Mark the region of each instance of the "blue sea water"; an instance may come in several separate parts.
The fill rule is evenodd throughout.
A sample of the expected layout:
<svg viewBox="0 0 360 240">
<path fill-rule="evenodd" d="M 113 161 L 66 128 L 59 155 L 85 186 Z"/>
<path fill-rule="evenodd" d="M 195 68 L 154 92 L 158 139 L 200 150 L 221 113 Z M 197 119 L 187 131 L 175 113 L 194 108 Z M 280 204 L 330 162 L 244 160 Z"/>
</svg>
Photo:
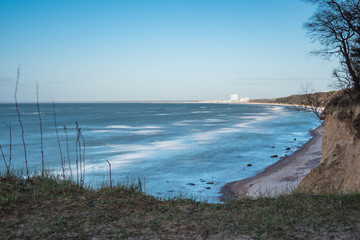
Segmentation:
<svg viewBox="0 0 360 240">
<path fill-rule="evenodd" d="M 220 188 L 226 183 L 246 178 L 259 173 L 282 157 L 293 152 L 310 138 L 309 131 L 319 125 L 318 120 L 310 113 L 295 111 L 294 107 L 268 105 L 179 103 L 60 103 L 56 105 L 57 126 L 63 154 L 67 161 L 65 125 L 68 131 L 70 156 L 73 171 L 75 167 L 75 149 L 76 135 L 75 122 L 79 122 L 86 144 L 86 157 L 85 182 L 96 187 L 108 181 L 108 159 L 112 166 L 112 177 L 114 182 L 140 178 L 145 180 L 145 192 L 163 198 L 181 195 L 187 197 L 213 202 L 218 201 Z M 0 104 L 0 143 L 7 158 L 9 157 L 9 125 L 12 125 L 12 169 L 25 169 L 24 154 L 19 124 L 14 104 Z M 41 169 L 40 130 L 36 104 L 20 104 L 19 108 L 24 127 L 29 167 L 32 172 Z M 60 154 L 56 136 L 52 104 L 40 104 L 43 128 L 45 167 L 60 172 Z M 1 158 L 0 168 L 3 172 L 5 167 Z M 270 158 L 277 154 L 279 158 Z"/>
</svg>

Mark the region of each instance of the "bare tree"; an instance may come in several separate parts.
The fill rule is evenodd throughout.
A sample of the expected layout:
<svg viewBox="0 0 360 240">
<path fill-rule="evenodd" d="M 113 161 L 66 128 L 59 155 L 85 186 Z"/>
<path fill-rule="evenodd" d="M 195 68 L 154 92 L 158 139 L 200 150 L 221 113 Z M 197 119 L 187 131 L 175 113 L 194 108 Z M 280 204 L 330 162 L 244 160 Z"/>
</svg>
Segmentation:
<svg viewBox="0 0 360 240">
<path fill-rule="evenodd" d="M 314 113 L 319 120 L 322 120 L 321 115 L 322 111 L 324 107 L 325 103 L 315 92 L 313 87 L 311 83 L 307 83 L 302 86 L 301 95 L 303 99 L 298 110 L 300 110 Z"/>
<path fill-rule="evenodd" d="M 321 49 L 312 53 L 326 57 L 335 56 L 340 60 L 340 67 L 334 71 L 334 76 L 337 81 L 339 86 L 343 89 L 351 90 L 356 92 L 360 92 L 360 65 L 358 60 L 360 56 L 359 54 L 360 44 L 360 0 L 308 0 L 317 5 L 317 9 L 314 14 L 305 25 L 306 28 L 312 40 L 320 43 L 324 47 Z"/>
</svg>

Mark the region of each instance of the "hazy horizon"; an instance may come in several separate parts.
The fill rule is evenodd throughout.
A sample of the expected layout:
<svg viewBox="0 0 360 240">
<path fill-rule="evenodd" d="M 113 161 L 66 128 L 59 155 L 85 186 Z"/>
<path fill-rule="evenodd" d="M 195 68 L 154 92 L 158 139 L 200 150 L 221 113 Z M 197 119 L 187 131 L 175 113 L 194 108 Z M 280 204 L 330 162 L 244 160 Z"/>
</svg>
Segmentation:
<svg viewBox="0 0 360 240">
<path fill-rule="evenodd" d="M 312 5 L 300 0 L 291 1 L 285 0 L 228 1 L 206 0 L 192 1 L 188 0 L 178 1 L 157 0 L 153 1 L 58 1 L 40 1 L 0 0 L 0 32 L 2 36 L 0 47 L 0 102 L 13 102 L 17 68 L 20 66 L 21 72 L 18 96 L 19 102 L 36 102 L 36 81 L 39 85 L 39 97 L 41 102 L 65 102 L 170 101 L 228 99 L 230 94 L 237 93 L 239 97 L 260 98 L 272 98 L 298 94 L 301 90 L 301 85 L 307 82 L 313 83 L 316 91 L 328 91 L 334 62 L 323 60 L 308 54 L 316 47 L 306 36 L 303 24 L 312 14 L 314 9 Z"/>
</svg>

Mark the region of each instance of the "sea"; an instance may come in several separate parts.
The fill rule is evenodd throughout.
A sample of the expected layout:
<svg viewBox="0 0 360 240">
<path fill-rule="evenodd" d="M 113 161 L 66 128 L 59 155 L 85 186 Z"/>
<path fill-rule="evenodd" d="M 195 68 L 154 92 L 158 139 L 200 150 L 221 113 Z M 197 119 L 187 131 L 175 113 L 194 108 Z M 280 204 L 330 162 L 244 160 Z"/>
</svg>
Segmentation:
<svg viewBox="0 0 360 240">
<path fill-rule="evenodd" d="M 77 122 L 83 137 L 85 152 L 85 185 L 96 188 L 109 184 L 109 163 L 111 164 L 112 184 L 136 182 L 140 179 L 143 186 L 142 190 L 149 194 L 162 199 L 177 197 L 191 198 L 199 201 L 218 202 L 221 188 L 226 183 L 254 176 L 283 157 L 291 154 L 311 138 L 310 131 L 321 124 L 312 113 L 300 111 L 291 106 L 248 104 L 180 103 L 55 103 L 40 103 L 45 168 L 57 176 L 61 176 L 61 154 L 65 163 L 66 176 L 70 177 L 70 166 L 74 177 L 76 170 Z M 18 171 L 25 170 L 24 150 L 21 130 L 15 104 L 0 104 L 0 144 L 4 153 L 0 158 L 0 170 L 3 174 L 5 170 L 4 158 L 9 161 L 10 149 L 10 125 L 11 127 L 11 169 Z M 40 123 L 36 104 L 19 104 L 19 112 L 24 131 L 24 137 L 30 174 L 41 171 L 41 146 Z"/>
</svg>

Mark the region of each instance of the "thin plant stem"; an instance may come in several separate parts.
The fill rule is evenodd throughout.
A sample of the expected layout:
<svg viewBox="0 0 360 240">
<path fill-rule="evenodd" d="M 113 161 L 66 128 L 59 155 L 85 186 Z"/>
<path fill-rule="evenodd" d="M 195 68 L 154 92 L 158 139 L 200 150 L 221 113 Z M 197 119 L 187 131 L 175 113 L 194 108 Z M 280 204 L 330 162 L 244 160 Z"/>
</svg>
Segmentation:
<svg viewBox="0 0 360 240">
<path fill-rule="evenodd" d="M 78 149 L 79 137 L 79 133 L 78 122 L 76 122 L 77 137 L 76 142 L 76 164 L 77 180 L 77 185 L 79 185 L 79 154 Z"/>
<path fill-rule="evenodd" d="M 82 160 L 81 147 L 81 143 L 82 142 L 78 141 L 79 155 L 80 171 L 80 185 L 82 188 L 83 184 L 83 179 L 82 164 Z"/>
<path fill-rule="evenodd" d="M 19 109 L 17 97 L 18 85 L 20 77 L 20 69 L 18 66 L 17 72 L 17 76 L 15 92 L 14 96 L 15 100 L 16 109 L 19 123 L 22 133 L 22 139 L 24 151 L 25 164 L 26 170 L 26 174 L 28 180 L 29 178 L 29 173 L 28 164 L 27 155 L 25 139 L 24 134 L 24 129 L 22 123 L 20 114 Z"/>
<path fill-rule="evenodd" d="M 38 82 L 36 82 L 37 101 L 37 105 L 38 115 L 40 127 L 40 134 L 41 146 L 41 150 L 42 166 L 42 176 L 43 178 L 45 174 L 44 159 L 43 142 L 43 137 L 42 122 L 40 108 L 39 99 Z"/>
<path fill-rule="evenodd" d="M 64 179 L 65 177 L 65 169 L 63 156 L 60 142 L 57 126 L 56 115 L 55 104 L 53 101 L 53 109 L 54 121 L 55 129 L 57 137 L 57 141 L 60 153 L 61 163 L 62 171 L 62 175 Z"/>
<path fill-rule="evenodd" d="M 10 140 L 9 145 L 9 168 L 7 174 L 9 177 L 10 173 L 11 166 L 12 154 L 12 133 L 11 122 L 9 125 L 9 138 L 10 138 L 9 142 Z"/>
<path fill-rule="evenodd" d="M 2 146 L 0 144 L 0 149 L 4 163 L 6 168 L 7 172 L 9 172 L 9 167 L 6 160 L 5 156 L 3 152 Z"/>
<path fill-rule="evenodd" d="M 112 188 L 112 184 L 111 169 L 111 163 L 107 160 L 106 160 L 109 166 L 109 180 L 110 188 Z"/>
<path fill-rule="evenodd" d="M 82 156 L 83 166 L 83 171 L 82 175 L 83 177 L 83 184 L 85 180 L 85 146 L 86 146 L 84 137 L 83 136 L 81 131 L 81 127 L 80 129 L 80 136 L 82 140 L 83 146 L 83 152 Z"/>
<path fill-rule="evenodd" d="M 72 178 L 73 174 L 72 176 L 72 171 L 70 158 L 69 149 L 68 138 L 67 129 L 65 125 L 64 124 L 64 129 L 66 137 L 66 142 L 67 152 L 68 162 L 70 173 L 70 178 Z"/>
<path fill-rule="evenodd" d="M 78 126 L 78 122 L 76 122 L 77 137 L 76 144 L 76 154 L 77 170 L 78 172 L 78 163 L 79 161 L 80 173 L 80 187 L 83 187 L 85 176 L 85 141 L 83 137 L 81 132 L 81 128 Z M 81 147 L 83 144 L 83 150 Z M 81 143 L 82 141 L 82 145 Z"/>
<path fill-rule="evenodd" d="M 78 138 L 76 141 L 76 150 L 75 148 L 76 152 L 76 173 L 77 185 L 79 185 L 79 168 L 78 153 Z"/>
<path fill-rule="evenodd" d="M 9 147 L 9 160 L 7 163 L 6 158 L 3 152 L 2 146 L 0 144 L 0 148 L 3 159 L 6 169 L 6 175 L 7 177 L 10 176 L 11 163 L 12 147 L 12 135 L 11 128 L 11 124 L 10 122 L 9 126 L 5 123 L 6 127 L 7 125 L 9 129 L 9 136 L 10 140 Z"/>
</svg>

